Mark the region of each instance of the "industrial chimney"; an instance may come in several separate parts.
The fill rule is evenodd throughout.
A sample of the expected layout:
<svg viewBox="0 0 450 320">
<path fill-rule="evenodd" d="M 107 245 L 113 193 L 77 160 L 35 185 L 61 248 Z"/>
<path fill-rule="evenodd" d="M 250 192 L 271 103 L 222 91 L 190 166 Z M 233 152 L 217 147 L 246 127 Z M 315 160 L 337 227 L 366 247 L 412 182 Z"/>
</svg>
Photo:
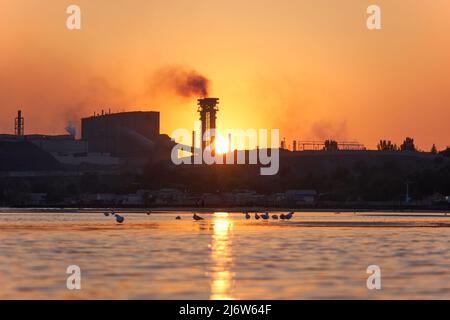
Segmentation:
<svg viewBox="0 0 450 320">
<path fill-rule="evenodd" d="M 212 148 L 211 153 L 214 154 L 214 142 L 215 138 L 213 134 L 211 137 L 211 131 L 216 129 L 216 114 L 218 110 L 219 110 L 217 106 L 219 102 L 219 98 L 203 98 L 198 100 L 198 111 L 200 115 L 201 127 L 202 151 L 206 149 L 209 145 Z M 206 136 L 205 133 L 209 133 Z M 205 140 L 204 137 L 208 137 Z"/>
<path fill-rule="evenodd" d="M 283 140 L 281 142 L 281 147 L 280 145 L 281 149 L 286 149 L 286 140 L 284 137 Z"/>
<path fill-rule="evenodd" d="M 22 116 L 21 110 L 18 110 L 18 113 L 16 118 L 15 119 L 15 135 L 18 136 L 23 136 L 24 134 L 24 119 Z"/>
</svg>

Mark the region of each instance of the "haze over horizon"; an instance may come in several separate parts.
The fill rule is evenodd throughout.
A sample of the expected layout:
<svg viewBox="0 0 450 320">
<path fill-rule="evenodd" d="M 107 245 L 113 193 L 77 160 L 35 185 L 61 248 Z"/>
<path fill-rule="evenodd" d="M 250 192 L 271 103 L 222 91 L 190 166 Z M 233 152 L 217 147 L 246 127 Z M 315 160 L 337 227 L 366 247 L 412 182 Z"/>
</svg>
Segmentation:
<svg viewBox="0 0 450 320">
<path fill-rule="evenodd" d="M 155 0 L 113 1 L 3 0 L 0 4 L 0 51 L 0 133 L 13 133 L 13 118 L 19 108 L 24 112 L 26 133 L 56 134 L 65 132 L 66 123 L 105 109 L 113 111 L 152 110 L 161 112 L 161 133 L 169 134 L 176 128 L 192 129 L 197 116 L 196 100 L 203 92 L 175 85 L 180 77 L 196 75 L 194 80 L 208 80 L 209 95 L 220 97 L 218 128 L 281 128 L 281 138 L 304 140 L 321 140 L 329 138 L 340 140 L 356 140 L 373 149 L 380 139 L 389 139 L 400 144 L 407 135 L 413 137 L 420 149 L 429 150 L 434 142 L 440 150 L 450 144 L 450 60 L 450 44 L 447 39 L 450 31 L 450 3 L 446 0 L 427 1 L 413 0 L 409 1 L 387 0 L 368 1 L 348 0 L 331 3 L 325 0 L 311 1 L 230 0 L 226 1 L 186 0 Z M 366 28 L 366 8 L 375 1 L 382 9 L 382 30 L 370 31 Z M 82 15 L 82 30 L 71 31 L 66 28 L 66 9 L 71 3 L 80 6 Z"/>
</svg>

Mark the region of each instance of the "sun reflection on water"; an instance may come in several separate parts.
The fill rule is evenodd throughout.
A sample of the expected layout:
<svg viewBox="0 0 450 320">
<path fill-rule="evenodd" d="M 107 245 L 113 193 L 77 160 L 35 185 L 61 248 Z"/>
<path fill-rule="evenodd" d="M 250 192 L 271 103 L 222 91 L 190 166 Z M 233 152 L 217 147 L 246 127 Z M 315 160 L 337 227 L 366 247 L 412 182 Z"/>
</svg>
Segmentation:
<svg viewBox="0 0 450 320">
<path fill-rule="evenodd" d="M 233 263 L 231 234 L 233 226 L 233 223 L 226 212 L 215 212 L 213 218 L 213 232 L 211 248 L 211 258 L 212 262 L 211 277 L 211 294 L 210 299 L 217 300 L 227 300 L 232 299 L 233 273 L 230 271 Z"/>
</svg>

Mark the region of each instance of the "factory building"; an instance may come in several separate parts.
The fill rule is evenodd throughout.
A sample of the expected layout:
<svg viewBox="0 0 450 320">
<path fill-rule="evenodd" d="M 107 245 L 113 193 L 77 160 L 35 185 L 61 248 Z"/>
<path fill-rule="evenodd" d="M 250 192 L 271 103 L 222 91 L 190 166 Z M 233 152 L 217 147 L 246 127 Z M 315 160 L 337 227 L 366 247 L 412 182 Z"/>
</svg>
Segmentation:
<svg viewBox="0 0 450 320">
<path fill-rule="evenodd" d="M 81 119 L 81 140 L 76 140 L 75 135 L 75 129 L 71 130 L 66 129 L 70 134 L 63 135 L 24 134 L 24 118 L 20 110 L 15 120 L 15 134 L 0 134 L 0 143 L 22 143 L 34 145 L 51 156 L 61 164 L 72 166 L 106 166 L 111 167 L 124 166 L 140 167 L 144 166 L 150 161 L 157 161 L 170 157 L 170 151 L 173 145 L 171 139 L 166 135 L 160 135 L 160 112 L 142 112 L 104 113 Z M 20 150 L 16 148 L 18 153 L 20 157 Z"/>
<path fill-rule="evenodd" d="M 159 112 L 138 112 L 111 113 L 96 115 L 87 118 L 83 118 L 81 126 L 82 130 L 81 140 L 87 142 L 88 148 L 88 152 L 103 153 L 108 153 L 115 157 L 124 158 L 130 158 L 139 157 L 147 153 L 153 149 L 160 135 L 160 116 Z"/>
<path fill-rule="evenodd" d="M 78 166 L 84 164 L 106 166 L 115 166 L 119 165 L 119 159 L 111 156 L 105 153 L 96 153 L 87 151 L 87 142 L 75 139 L 75 137 L 71 135 L 40 135 L 42 134 L 18 135 L 0 134 L 0 143 L 25 143 L 33 145 L 53 156 L 58 162 L 62 164 Z M 13 149 L 18 152 L 19 149 Z"/>
</svg>

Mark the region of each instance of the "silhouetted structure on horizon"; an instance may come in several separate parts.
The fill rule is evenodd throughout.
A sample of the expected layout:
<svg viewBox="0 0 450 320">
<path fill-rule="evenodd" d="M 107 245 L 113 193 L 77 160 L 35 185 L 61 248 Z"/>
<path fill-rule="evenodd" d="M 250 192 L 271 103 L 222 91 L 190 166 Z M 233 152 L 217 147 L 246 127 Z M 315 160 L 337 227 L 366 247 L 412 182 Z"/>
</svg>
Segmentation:
<svg viewBox="0 0 450 320">
<path fill-rule="evenodd" d="M 211 146 L 212 150 L 212 154 L 214 154 L 214 145 L 215 137 L 214 135 L 206 134 L 204 133 L 212 133 L 211 131 L 216 129 L 216 123 L 218 107 L 219 99 L 217 98 L 204 98 L 202 99 L 198 99 L 198 112 L 200 113 L 201 129 L 201 141 L 202 151 L 206 149 L 207 147 Z"/>
<path fill-rule="evenodd" d="M 23 136 L 24 134 L 24 117 L 23 119 L 21 110 L 18 110 L 18 114 L 16 118 L 15 119 L 15 135 L 18 136 Z"/>
<path fill-rule="evenodd" d="M 110 113 L 98 115 L 82 119 L 82 134 L 81 139 L 88 142 L 88 151 L 92 152 L 109 153 L 113 156 L 123 157 L 138 154 L 151 148 L 155 143 L 155 139 L 159 136 L 160 124 L 160 116 L 159 112 L 125 112 L 121 113 Z"/>
</svg>

